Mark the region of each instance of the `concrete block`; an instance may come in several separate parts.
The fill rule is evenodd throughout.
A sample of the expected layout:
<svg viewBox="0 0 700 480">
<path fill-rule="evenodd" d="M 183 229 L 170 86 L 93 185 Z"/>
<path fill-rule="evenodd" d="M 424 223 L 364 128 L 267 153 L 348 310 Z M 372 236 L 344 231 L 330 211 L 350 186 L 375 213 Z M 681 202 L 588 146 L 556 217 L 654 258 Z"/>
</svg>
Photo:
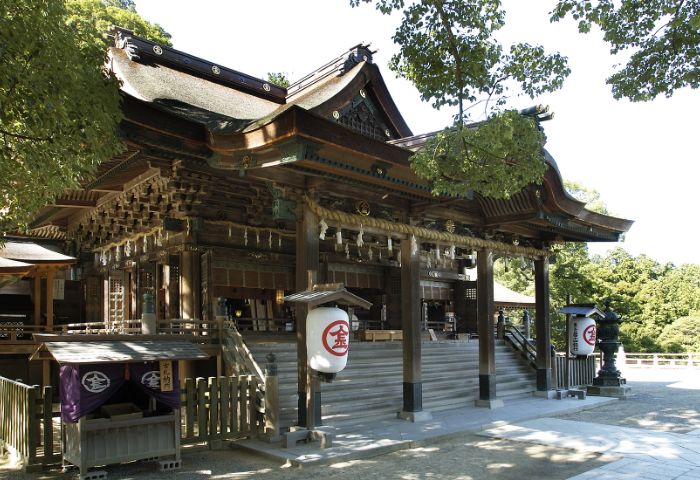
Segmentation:
<svg viewBox="0 0 700 480">
<path fill-rule="evenodd" d="M 179 460 L 162 460 L 158 462 L 158 470 L 161 471 L 167 471 L 179 469 L 181 468 L 181 460 L 177 459 Z"/>
<path fill-rule="evenodd" d="M 103 470 L 96 470 L 98 471 L 93 471 L 82 474 L 79 475 L 79 480 L 103 480 L 107 478 L 107 472 Z"/>
</svg>

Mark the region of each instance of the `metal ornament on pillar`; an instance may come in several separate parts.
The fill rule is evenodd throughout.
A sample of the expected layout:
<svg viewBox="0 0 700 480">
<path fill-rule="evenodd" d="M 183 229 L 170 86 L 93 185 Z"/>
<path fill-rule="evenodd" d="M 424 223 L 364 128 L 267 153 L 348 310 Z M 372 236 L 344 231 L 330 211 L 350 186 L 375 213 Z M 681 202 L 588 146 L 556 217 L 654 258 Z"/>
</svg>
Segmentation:
<svg viewBox="0 0 700 480">
<path fill-rule="evenodd" d="M 141 322 L 143 334 L 157 334 L 157 325 L 155 312 L 154 297 L 152 291 L 147 291 L 143 294 L 142 313 L 142 317 Z"/>
<path fill-rule="evenodd" d="M 570 353 L 573 355 L 589 355 L 593 353 L 596 343 L 596 323 L 594 319 L 587 317 L 573 317 L 570 322 L 569 337 Z"/>
<path fill-rule="evenodd" d="M 343 370 L 346 366 L 349 348 L 349 336 L 350 328 L 348 314 L 340 308 L 330 307 L 319 307 L 309 312 L 306 318 L 306 342 L 309 367 L 323 373 L 337 373 Z"/>
</svg>

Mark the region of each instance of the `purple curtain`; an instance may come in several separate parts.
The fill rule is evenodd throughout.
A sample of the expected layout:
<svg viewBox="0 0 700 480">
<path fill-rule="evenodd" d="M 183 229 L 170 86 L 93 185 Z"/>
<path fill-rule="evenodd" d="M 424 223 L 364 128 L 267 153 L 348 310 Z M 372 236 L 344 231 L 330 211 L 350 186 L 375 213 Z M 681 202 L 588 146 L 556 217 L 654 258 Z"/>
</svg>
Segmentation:
<svg viewBox="0 0 700 480">
<path fill-rule="evenodd" d="M 127 365 L 122 363 L 113 364 L 65 364 L 60 366 L 60 387 L 61 417 L 64 422 L 75 423 L 82 417 L 96 410 L 107 402 L 124 384 Z M 129 378 L 132 383 L 159 402 L 171 408 L 180 408 L 180 389 L 178 375 L 178 361 L 173 361 L 173 392 L 160 392 L 160 375 L 159 362 L 134 363 L 128 364 Z"/>
<path fill-rule="evenodd" d="M 94 411 L 106 402 L 124 383 L 124 364 L 65 364 L 60 366 L 60 387 L 61 417 L 64 422 L 75 423 L 82 417 Z"/>
<path fill-rule="evenodd" d="M 149 395 L 154 398 L 159 402 L 172 408 L 180 408 L 180 390 L 178 374 L 178 361 L 172 361 L 173 367 L 172 371 L 173 375 L 173 390 L 170 392 L 162 392 L 160 389 L 160 369 L 159 362 L 154 362 L 136 363 L 130 364 L 131 381 Z"/>
</svg>

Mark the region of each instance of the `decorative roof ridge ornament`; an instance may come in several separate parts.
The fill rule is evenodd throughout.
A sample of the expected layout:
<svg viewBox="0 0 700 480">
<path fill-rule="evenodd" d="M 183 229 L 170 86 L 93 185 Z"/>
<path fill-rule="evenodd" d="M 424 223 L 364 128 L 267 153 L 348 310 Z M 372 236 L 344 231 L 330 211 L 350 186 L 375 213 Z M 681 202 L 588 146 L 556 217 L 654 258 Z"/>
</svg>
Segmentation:
<svg viewBox="0 0 700 480">
<path fill-rule="evenodd" d="M 112 31 L 115 47 L 124 50 L 130 60 L 145 63 L 151 62 L 164 65 L 168 67 L 180 70 L 186 70 L 201 78 L 221 84 L 228 87 L 245 90 L 256 95 L 273 101 L 280 104 L 284 103 L 287 95 L 287 89 L 248 74 L 213 63 L 209 61 L 164 45 L 160 45 L 147 39 L 134 35 L 132 31 L 121 27 L 115 27 Z"/>
<path fill-rule="evenodd" d="M 346 51 L 339 56 L 294 82 L 287 88 L 287 98 L 294 96 L 333 74 L 344 75 L 356 65 L 362 62 L 373 63 L 373 54 L 377 52 L 370 50 L 370 44 L 359 43 Z"/>
</svg>

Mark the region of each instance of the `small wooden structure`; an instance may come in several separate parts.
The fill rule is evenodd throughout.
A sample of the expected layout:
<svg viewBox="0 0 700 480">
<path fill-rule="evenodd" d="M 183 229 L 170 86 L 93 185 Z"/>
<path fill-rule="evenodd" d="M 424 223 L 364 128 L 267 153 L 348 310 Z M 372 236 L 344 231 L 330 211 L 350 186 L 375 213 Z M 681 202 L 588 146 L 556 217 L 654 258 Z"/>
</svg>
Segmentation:
<svg viewBox="0 0 700 480">
<path fill-rule="evenodd" d="M 76 337 L 40 335 L 42 346 L 61 366 L 60 383 L 61 414 L 63 437 L 63 461 L 79 467 L 81 478 L 88 478 L 87 472 L 89 467 L 153 458 L 165 459 L 160 461 L 161 469 L 179 468 L 180 463 L 180 439 L 181 435 L 180 400 L 177 361 L 204 359 L 209 357 L 192 343 L 170 338 L 141 340 L 75 341 Z M 148 404 L 145 410 L 130 401 L 139 393 L 148 395 Z M 123 402 L 108 404 L 121 394 Z"/>
</svg>

